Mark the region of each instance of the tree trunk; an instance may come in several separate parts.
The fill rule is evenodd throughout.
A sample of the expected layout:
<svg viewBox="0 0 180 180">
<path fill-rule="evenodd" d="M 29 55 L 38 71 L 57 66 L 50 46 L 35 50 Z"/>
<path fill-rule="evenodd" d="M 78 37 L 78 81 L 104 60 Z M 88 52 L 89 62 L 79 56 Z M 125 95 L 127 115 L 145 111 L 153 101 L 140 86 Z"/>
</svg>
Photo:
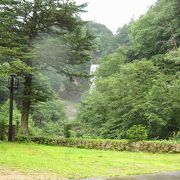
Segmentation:
<svg viewBox="0 0 180 180">
<path fill-rule="evenodd" d="M 29 74 L 25 76 L 24 86 L 24 90 L 23 95 L 21 106 L 21 133 L 25 135 L 29 134 L 28 124 L 29 114 L 31 102 L 30 96 L 31 90 L 32 76 L 33 75 Z M 38 16 L 37 15 L 37 8 L 40 2 L 41 1 L 35 0 L 34 1 L 33 12 L 31 24 L 30 28 L 29 39 L 29 48 L 33 47 L 32 46 L 32 43 L 35 39 L 37 35 L 37 31 L 38 32 L 36 27 L 38 23 L 37 20 Z M 32 67 L 32 62 L 30 61 L 29 60 L 26 64 L 31 67 Z"/>
<path fill-rule="evenodd" d="M 25 76 L 24 87 L 24 89 L 22 101 L 21 116 L 21 133 L 25 135 L 29 134 L 28 123 L 29 116 L 30 104 L 31 104 L 30 97 L 31 88 L 32 76 L 33 75 L 29 74 Z"/>
</svg>

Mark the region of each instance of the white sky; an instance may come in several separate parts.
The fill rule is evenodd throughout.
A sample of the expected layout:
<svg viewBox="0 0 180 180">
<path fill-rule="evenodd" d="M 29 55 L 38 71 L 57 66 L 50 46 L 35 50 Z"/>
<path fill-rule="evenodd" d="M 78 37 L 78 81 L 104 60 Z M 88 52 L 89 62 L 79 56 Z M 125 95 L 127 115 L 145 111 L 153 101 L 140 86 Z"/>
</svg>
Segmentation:
<svg viewBox="0 0 180 180">
<path fill-rule="evenodd" d="M 84 13 L 80 15 L 83 20 L 93 21 L 106 25 L 114 34 L 118 28 L 123 26 L 126 22 L 127 23 L 133 18 L 137 19 L 140 15 L 144 14 L 148 9 L 148 7 L 155 3 L 157 1 L 155 0 L 75 0 L 78 5 L 83 3 L 88 2 L 88 7 L 85 9 L 89 12 Z"/>
</svg>

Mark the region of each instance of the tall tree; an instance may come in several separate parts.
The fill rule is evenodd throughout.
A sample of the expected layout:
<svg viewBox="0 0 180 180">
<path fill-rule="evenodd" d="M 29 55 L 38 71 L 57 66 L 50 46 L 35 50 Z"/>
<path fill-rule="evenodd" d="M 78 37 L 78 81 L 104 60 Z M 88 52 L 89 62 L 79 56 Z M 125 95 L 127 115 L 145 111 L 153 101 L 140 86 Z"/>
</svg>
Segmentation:
<svg viewBox="0 0 180 180">
<path fill-rule="evenodd" d="M 65 31 L 59 35 L 69 34 L 74 33 L 74 30 L 77 30 L 77 27 L 81 28 L 84 24 L 82 20 L 77 17 L 77 14 L 82 11 L 84 5 L 77 6 L 74 1 L 46 0 L 23 1 L 17 0 L 11 0 L 9 1 L 1 1 L 0 6 L 1 10 L 0 13 L 0 21 L 2 25 L 0 29 L 2 33 L 0 45 L 2 50 L 1 55 L 5 58 L 4 54 L 12 58 L 10 59 L 13 60 L 17 57 L 24 62 L 29 66 L 33 67 L 33 61 L 32 63 L 33 55 L 31 54 L 31 50 L 33 47 L 33 43 L 37 38 L 41 38 L 45 34 L 46 34 L 52 30 L 52 27 L 56 27 L 61 28 Z M 28 121 L 29 111 L 31 103 L 30 95 L 31 91 L 32 79 L 32 75 L 27 73 L 23 74 L 24 78 L 24 90 L 22 98 L 21 119 L 21 126 L 23 134 L 28 134 Z M 80 54 L 76 59 L 69 59 L 69 64 L 73 65 L 75 61 L 82 63 L 79 57 L 83 58 L 84 54 Z M 75 46 L 75 44 L 89 41 L 88 35 L 80 42 L 73 42 Z M 71 72 L 61 69 L 60 73 L 64 73 L 71 76 Z M 84 48 L 84 51 L 89 50 L 89 47 L 83 46 L 81 50 Z M 9 40 L 9 43 L 6 41 Z M 17 50 L 14 52 L 13 50 Z"/>
</svg>

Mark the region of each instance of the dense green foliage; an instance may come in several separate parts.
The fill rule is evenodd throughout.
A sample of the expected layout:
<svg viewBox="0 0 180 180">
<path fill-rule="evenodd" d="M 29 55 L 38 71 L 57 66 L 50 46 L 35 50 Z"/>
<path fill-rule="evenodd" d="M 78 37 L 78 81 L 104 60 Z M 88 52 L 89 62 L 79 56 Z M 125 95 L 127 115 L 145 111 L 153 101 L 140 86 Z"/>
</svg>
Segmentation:
<svg viewBox="0 0 180 180">
<path fill-rule="evenodd" d="M 61 101 L 53 91 L 48 81 L 47 82 L 47 78 L 40 73 L 36 73 L 36 76 L 32 84 L 31 99 L 31 103 L 32 103 L 29 121 L 29 133 L 32 134 L 39 134 L 44 135 L 46 134 L 51 135 L 63 135 L 63 129 L 62 125 L 65 118 L 64 106 L 62 102 Z M 1 89 L 0 106 L 0 129 L 2 129 L 1 135 L 4 136 L 0 139 L 6 139 L 7 137 L 9 117 L 9 107 L 8 94 L 7 82 L 8 76 L 3 76 L 1 77 L 0 78 L 2 83 L 1 85 L 2 91 Z M 14 99 L 15 99 L 14 104 L 13 119 L 13 123 L 16 127 L 16 134 L 17 134 L 21 133 L 20 129 L 21 123 L 21 115 L 20 111 L 21 103 L 21 99 L 23 88 L 23 79 L 19 77 L 20 85 L 17 92 L 16 90 L 15 92 Z M 39 122 L 43 122 L 39 124 Z"/>
<path fill-rule="evenodd" d="M 138 21 L 134 22 L 130 28 L 130 35 L 132 39 L 133 48 L 135 49 L 135 56 L 139 58 L 146 57 L 152 57 L 152 56 L 157 54 L 166 52 L 170 50 L 175 49 L 180 45 L 180 25 L 179 21 L 180 17 L 180 4 L 179 0 L 158 0 L 154 6 L 150 8 L 146 15 L 142 16 Z"/>
<path fill-rule="evenodd" d="M 37 104 L 32 107 L 32 118 L 35 126 L 38 127 L 40 136 L 41 135 L 48 135 L 50 136 L 55 135 L 59 136 L 60 134 L 62 137 L 63 133 L 63 129 L 62 125 L 65 119 L 64 105 L 63 105 L 61 101 L 57 98 L 57 99 L 50 100 L 47 102 L 42 102 Z M 34 133 L 37 134 L 37 133 L 38 132 Z"/>
<path fill-rule="evenodd" d="M 147 139 L 147 132 L 146 128 L 141 125 L 134 125 L 129 129 L 127 130 L 126 135 L 129 140 L 135 141 L 142 140 L 140 141 Z"/>
<path fill-rule="evenodd" d="M 87 25 L 87 27 L 94 35 L 96 37 L 94 41 L 95 41 L 95 48 L 93 52 L 93 56 L 94 58 L 93 63 L 98 63 L 102 60 L 100 58 L 115 51 L 115 50 L 117 47 L 118 46 L 115 38 L 112 33 L 105 25 L 98 23 L 93 22 L 89 22 Z"/>
<path fill-rule="evenodd" d="M 78 118 L 87 125 L 87 133 L 93 134 L 106 138 L 126 138 L 125 132 L 134 125 L 138 125 L 141 124 L 147 128 L 149 138 L 168 138 L 174 133 L 178 132 L 180 128 L 179 116 L 180 108 L 179 104 L 180 100 L 179 88 L 180 88 L 179 72 L 166 74 L 167 67 L 165 66 L 160 70 L 158 66 L 153 63 L 154 59 L 151 61 L 143 60 L 133 62 L 135 63 L 122 64 L 120 57 L 119 59 L 119 68 L 116 68 L 117 70 L 112 69 L 112 75 L 104 76 L 106 77 L 101 76 L 101 71 L 104 72 L 104 68 L 100 68 L 105 66 L 107 61 L 103 62 L 99 69 L 96 80 L 96 88 L 83 100 Z M 178 54 L 179 50 L 174 52 L 174 59 L 169 60 L 175 65 L 178 61 L 175 55 Z M 172 58 L 170 54 L 164 55 L 164 59 Z M 113 60 L 110 55 L 108 61 Z M 112 67 L 111 66 L 107 66 L 107 70 Z M 159 57 L 155 57 L 156 61 Z M 117 63 L 116 67 L 118 67 Z"/>
<path fill-rule="evenodd" d="M 180 81 L 179 73 L 180 69 L 180 51 L 179 47 L 180 29 L 180 17 L 179 0 L 159 0 L 149 10 L 146 14 L 142 16 L 136 21 L 132 21 L 118 30 L 116 37 L 120 49 L 114 53 L 103 58 L 99 68 L 96 74 L 95 88 L 91 89 L 89 93 L 82 100 L 77 119 L 84 125 L 83 130 L 84 136 L 111 138 L 127 138 L 132 139 L 134 131 L 130 132 L 134 127 L 143 126 L 147 131 L 147 135 L 149 139 L 156 138 L 161 139 L 176 136 L 180 130 Z M 139 131 L 139 137 L 143 138 L 143 135 Z"/>
<path fill-rule="evenodd" d="M 0 1 L 0 71 L 1 69 L 0 78 L 0 97 L 0 104 L 4 104 L 7 99 L 7 93 L 8 89 L 6 87 L 7 79 L 9 74 L 14 73 L 18 75 L 20 80 L 20 86 L 16 98 L 17 107 L 21 113 L 21 133 L 26 134 L 31 133 L 30 130 L 29 118 L 31 122 L 31 114 L 34 118 L 32 124 L 37 122 L 36 115 L 40 110 L 53 111 L 52 115 L 48 111 L 41 121 L 49 123 L 47 130 L 43 130 L 43 133 L 48 133 L 59 135 L 60 128 L 57 124 L 53 122 L 55 116 L 56 121 L 62 121 L 64 118 L 63 106 L 61 102 L 57 100 L 57 97 L 43 73 L 47 69 L 53 68 L 56 72 L 65 75 L 71 79 L 75 76 L 87 76 L 87 71 L 86 64 L 91 58 L 91 50 L 93 47 L 93 40 L 94 38 L 89 32 L 85 26 L 85 22 L 78 17 L 78 13 L 83 12 L 83 8 L 87 5 L 84 4 L 77 6 L 74 1 L 55 1 L 48 0 L 41 1 L 35 0 L 31 1 L 10 0 L 8 1 Z M 44 102 L 51 101 L 46 103 L 46 105 L 42 106 L 41 102 Z M 46 54 L 48 49 L 51 50 L 51 54 Z M 0 119 L 0 121 L 5 121 L 5 119 Z M 49 113 L 48 117 L 45 116 Z"/>
<path fill-rule="evenodd" d="M 127 25 L 126 23 L 123 27 L 119 28 L 118 29 L 115 36 L 116 41 L 119 46 L 130 46 L 130 41 L 129 32 L 129 28 L 132 22 Z"/>
<path fill-rule="evenodd" d="M 78 13 L 84 11 L 85 4 L 77 6 L 73 0 L 67 1 L 32 1 L 9 0 L 0 2 L 0 112 L 4 112 L 0 115 L 0 121 L 4 138 L 5 127 L 8 123 L 8 108 L 7 101 L 8 97 L 7 80 L 9 74 L 14 73 L 18 75 L 20 80 L 19 90 L 15 95 L 15 110 L 14 115 L 19 114 L 14 120 L 18 132 L 42 135 L 73 137 L 93 137 L 114 138 L 119 139 L 126 138 L 134 140 L 143 139 L 159 139 L 178 138 L 180 129 L 180 58 L 180 51 L 179 47 L 180 43 L 180 10 L 179 0 L 158 0 L 153 6 L 149 8 L 148 12 L 137 20 L 133 20 L 118 29 L 115 35 L 102 24 L 92 22 L 86 23 L 79 18 Z M 79 102 L 80 96 L 83 96 L 77 117 L 72 121 L 67 121 L 64 104 L 61 99 L 70 101 Z M 96 73 L 95 83 L 95 87 L 88 92 L 84 93 L 89 87 L 89 81 L 83 77 L 89 77 L 89 70 L 91 63 L 100 65 Z M 18 131 L 20 127 L 22 131 Z"/>
</svg>

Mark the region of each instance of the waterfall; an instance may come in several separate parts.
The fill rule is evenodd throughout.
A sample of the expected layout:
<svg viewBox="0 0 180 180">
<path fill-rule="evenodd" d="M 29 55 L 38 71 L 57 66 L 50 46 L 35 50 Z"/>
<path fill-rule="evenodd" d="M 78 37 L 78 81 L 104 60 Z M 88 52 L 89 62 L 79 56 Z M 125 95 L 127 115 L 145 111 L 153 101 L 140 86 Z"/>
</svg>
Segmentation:
<svg viewBox="0 0 180 180">
<path fill-rule="evenodd" d="M 92 75 L 94 76 L 90 78 L 90 82 L 91 84 L 90 85 L 90 89 L 93 89 L 95 86 L 95 73 L 96 71 L 99 66 L 98 64 L 92 64 L 90 68 L 90 75 Z"/>
</svg>

